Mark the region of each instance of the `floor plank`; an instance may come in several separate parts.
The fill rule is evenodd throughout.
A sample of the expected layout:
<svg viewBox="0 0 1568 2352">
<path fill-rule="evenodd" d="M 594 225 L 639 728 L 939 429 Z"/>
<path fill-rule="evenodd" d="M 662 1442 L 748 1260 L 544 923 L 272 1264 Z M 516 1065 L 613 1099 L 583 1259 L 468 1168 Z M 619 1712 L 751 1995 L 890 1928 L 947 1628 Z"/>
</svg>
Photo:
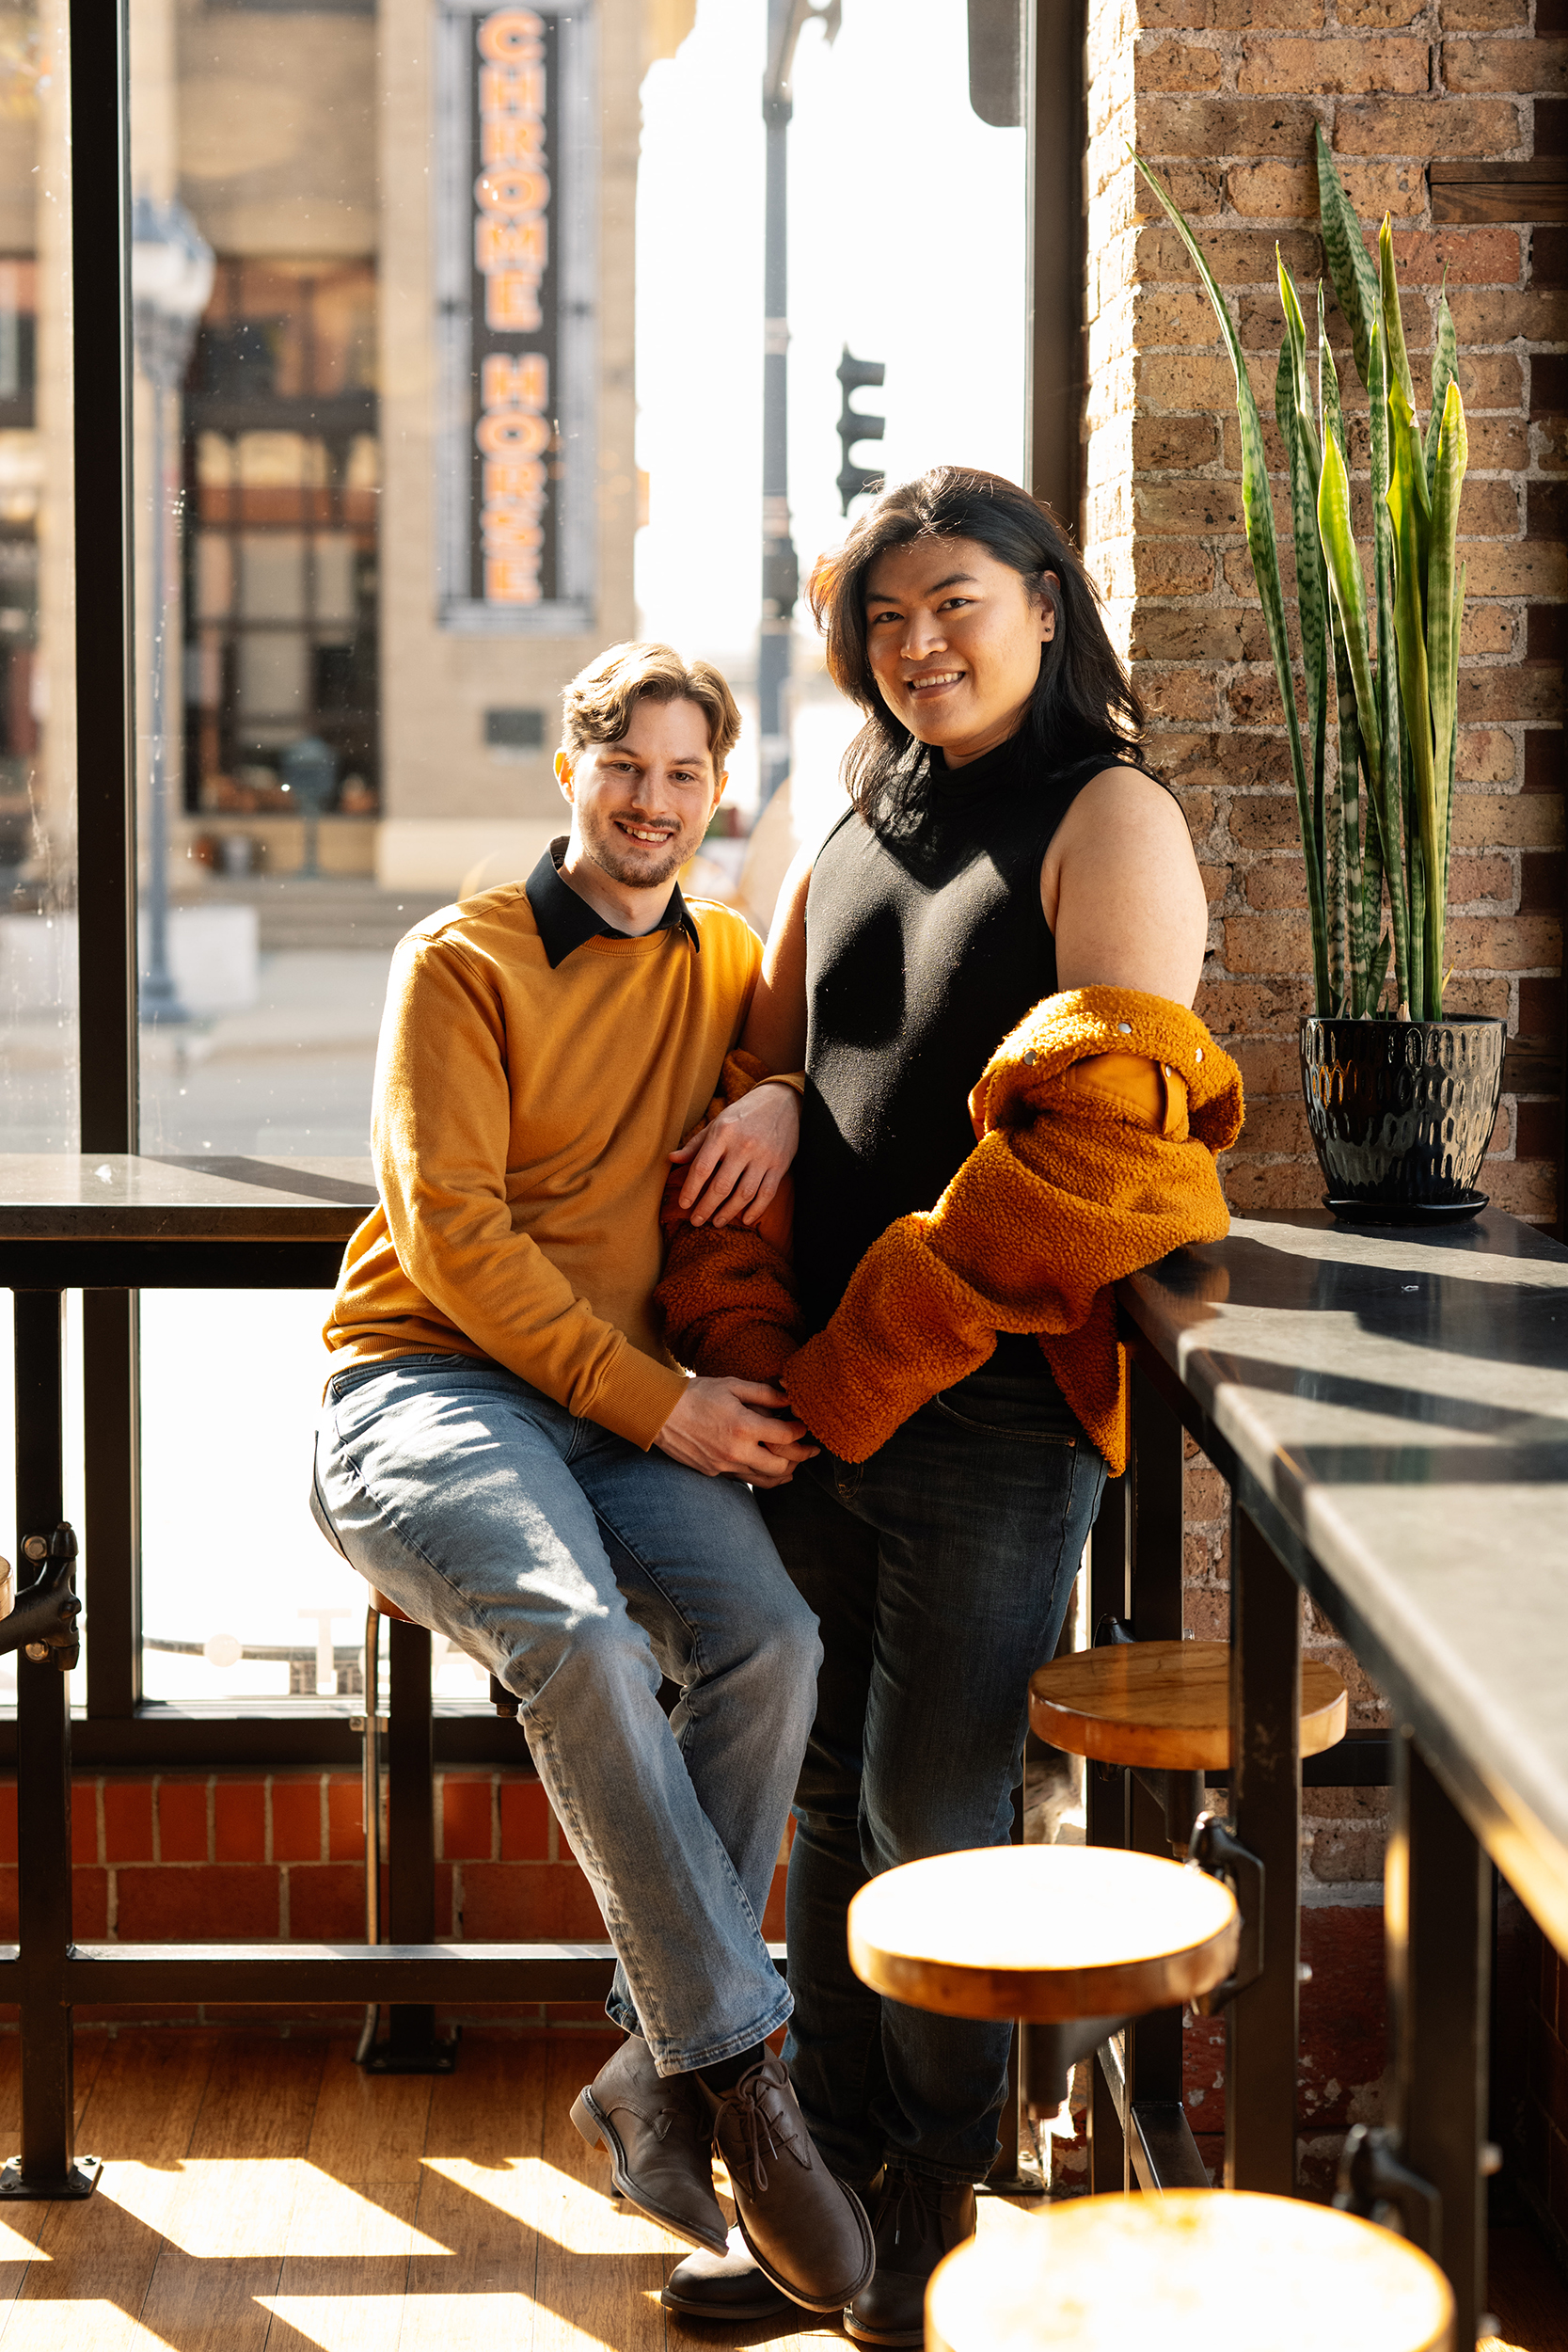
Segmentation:
<svg viewBox="0 0 1568 2352">
<path fill-rule="evenodd" d="M 370 2075 L 353 2062 L 354 2043 L 344 2041 L 328 2046 L 307 2151 L 310 2163 L 335 2181 L 418 2184 L 428 2128 L 433 2085 L 437 2078 L 427 2075 Z"/>
<path fill-rule="evenodd" d="M 327 2050 L 322 2042 L 235 2033 L 221 2038 L 200 2102 L 180 2179 L 162 2215 L 163 2245 L 141 2313 L 147 2328 L 174 2352 L 263 2352 L 273 2318 L 266 2300 L 277 2291 L 295 2205 L 308 2167 L 304 2164 Z"/>
<path fill-rule="evenodd" d="M 470 2039 L 465 2041 L 456 2074 L 434 2078 L 423 2167 L 415 2218 L 418 2241 L 411 2256 L 400 2352 L 531 2352 L 537 2250 L 536 2210 L 546 2068 L 536 2043 L 525 2041 Z"/>
<path fill-rule="evenodd" d="M 662 2352 L 666 2315 L 657 2298 L 664 2280 L 685 2245 L 632 2209 L 610 2201 L 609 2161 L 601 2153 L 588 2149 L 570 2121 L 569 2109 L 577 2094 L 618 2044 L 618 2038 L 561 2041 L 550 2050 L 543 2117 L 542 2178 L 538 2209 L 539 2264 L 535 2294 L 533 2352 L 587 2352 L 587 2348 L 612 2345 L 622 2352 Z"/>
<path fill-rule="evenodd" d="M 90 2342 L 97 2352 L 149 2343 L 139 2317 L 164 2245 L 165 2213 L 182 2181 L 179 2163 L 189 2142 L 218 2041 L 214 2033 L 148 2033 L 99 2038 L 77 2141 L 103 2158 L 104 2171 L 96 2194 L 85 2201 L 13 2209 L 40 2216 L 39 2259 L 28 2271 L 3 2341 L 17 2352 L 54 2352 L 54 2347 Z M 95 2311 L 90 2337 L 84 2314 L 89 2305 Z"/>
<path fill-rule="evenodd" d="M 372 2198 L 311 2169 L 295 2206 L 285 2257 L 276 2291 L 260 2298 L 273 2316 L 265 2352 L 399 2352 L 419 2189 L 416 2184 L 376 2184 Z"/>
</svg>

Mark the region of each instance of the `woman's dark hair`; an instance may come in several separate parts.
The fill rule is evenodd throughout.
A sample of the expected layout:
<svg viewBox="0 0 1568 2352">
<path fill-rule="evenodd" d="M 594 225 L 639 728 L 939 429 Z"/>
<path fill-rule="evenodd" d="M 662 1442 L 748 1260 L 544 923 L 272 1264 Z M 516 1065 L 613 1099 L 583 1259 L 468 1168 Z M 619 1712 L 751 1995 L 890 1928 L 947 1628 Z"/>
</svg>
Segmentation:
<svg viewBox="0 0 1568 2352">
<path fill-rule="evenodd" d="M 808 585 L 812 611 L 827 640 L 827 668 L 836 686 L 866 712 L 867 723 L 844 755 L 843 777 L 854 807 L 867 819 L 903 804 L 926 772 L 927 751 L 887 707 L 876 682 L 867 654 L 865 575 L 885 551 L 926 538 L 973 540 L 1021 576 L 1031 595 L 1048 599 L 1055 614 L 1054 635 L 1043 645 L 1039 675 L 1024 726 L 1042 762 L 1056 766 L 1094 755 L 1137 766 L 1144 708 L 1105 633 L 1095 587 L 1046 506 L 1012 482 L 982 469 L 943 465 L 883 491 L 855 525 L 842 547 L 818 559 Z"/>
</svg>

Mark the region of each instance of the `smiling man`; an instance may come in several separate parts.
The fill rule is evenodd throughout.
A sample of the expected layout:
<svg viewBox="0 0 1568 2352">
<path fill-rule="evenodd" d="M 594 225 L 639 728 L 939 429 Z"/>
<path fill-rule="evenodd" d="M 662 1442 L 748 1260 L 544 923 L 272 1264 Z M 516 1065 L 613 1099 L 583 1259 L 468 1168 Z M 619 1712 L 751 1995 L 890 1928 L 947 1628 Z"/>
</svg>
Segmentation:
<svg viewBox="0 0 1568 2352">
<path fill-rule="evenodd" d="M 313 1491 L 318 1520 L 354 1565 L 412 1618 L 441 1632 L 514 1691 L 533 1761 L 605 1917 L 620 1959 L 609 2008 L 628 2039 L 573 2106 L 578 2128 L 610 2154 L 616 2189 L 693 2246 L 722 2256 L 727 2230 L 712 2186 L 711 2144 L 726 2158 L 746 2245 L 782 2291 L 814 2311 L 838 2309 L 872 2266 L 866 2217 L 813 2150 L 784 2069 L 765 2044 L 791 2010 L 759 1928 L 815 1705 L 816 1620 L 786 1578 L 748 1486 L 782 1484 L 812 1451 L 776 1388 L 733 1378 L 687 1380 L 657 1337 L 650 1300 L 661 1265 L 659 1206 L 672 1153 L 705 1114 L 746 1021 L 760 965 L 760 943 L 730 909 L 684 901 L 677 882 L 720 802 L 739 715 L 721 674 L 658 644 L 612 647 L 567 688 L 557 774 L 573 821 L 528 878 L 442 911 L 407 934 L 394 959 L 376 1074 L 372 1136 L 381 1203 L 351 1241 L 325 1340 L 340 1362 L 327 1385 Z M 794 1147 L 796 1098 L 785 1086 L 758 1086 L 732 1202 L 757 1204 Z M 668 1721 L 657 1701 L 662 1671 L 682 1692 Z"/>
</svg>

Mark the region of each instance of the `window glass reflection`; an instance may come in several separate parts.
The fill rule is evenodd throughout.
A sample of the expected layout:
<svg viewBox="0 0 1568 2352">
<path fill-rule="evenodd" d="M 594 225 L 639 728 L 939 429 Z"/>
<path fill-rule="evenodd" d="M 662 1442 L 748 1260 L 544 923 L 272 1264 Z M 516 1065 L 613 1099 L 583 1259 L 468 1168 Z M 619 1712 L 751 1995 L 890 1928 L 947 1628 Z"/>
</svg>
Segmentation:
<svg viewBox="0 0 1568 2352">
<path fill-rule="evenodd" d="M 67 301 L 70 211 L 64 8 L 23 8 L 0 15 L 0 1129 L 10 1151 L 73 1151 L 77 1136 L 73 596 L 71 576 L 71 424 Z"/>
</svg>

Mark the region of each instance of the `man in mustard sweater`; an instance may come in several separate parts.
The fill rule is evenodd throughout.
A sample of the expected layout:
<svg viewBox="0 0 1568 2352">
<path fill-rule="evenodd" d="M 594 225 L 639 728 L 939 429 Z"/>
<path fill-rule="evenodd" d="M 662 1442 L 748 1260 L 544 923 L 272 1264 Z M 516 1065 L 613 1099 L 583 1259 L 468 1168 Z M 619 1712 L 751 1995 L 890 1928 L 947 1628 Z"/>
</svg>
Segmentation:
<svg viewBox="0 0 1568 2352">
<path fill-rule="evenodd" d="M 372 1138 L 381 1203 L 351 1240 L 325 1338 L 339 1363 L 327 1384 L 313 1489 L 317 1519 L 351 1563 L 412 1618 L 441 1632 L 515 1692 L 533 1762 L 604 1914 L 619 1962 L 609 2010 L 629 2039 L 573 2106 L 578 2128 L 610 2153 L 616 2188 L 692 2245 L 722 2257 L 727 2229 L 713 2191 L 711 2145 L 726 2158 L 745 2242 L 776 2285 L 811 2310 L 838 2310 L 870 2273 L 865 2216 L 813 2149 L 783 2065 L 764 2045 L 791 2010 L 758 1928 L 816 1703 L 816 1622 L 784 1572 L 748 1486 L 782 1483 L 811 1450 L 774 1387 L 731 1378 L 687 1379 L 662 1345 L 651 1303 L 661 1263 L 659 1204 L 672 1153 L 704 1116 L 745 1023 L 760 963 L 759 942 L 730 909 L 684 901 L 676 881 L 716 809 L 740 718 L 722 676 L 659 645 L 621 645 L 596 660 L 568 687 L 557 771 L 573 820 L 531 876 L 436 914 L 401 942 L 392 969 L 375 1079 Z M 784 1086 L 760 1086 L 735 1197 L 755 1214 L 793 1147 L 795 1099 Z M 657 1702 L 662 1671 L 682 1688 L 668 1722 Z"/>
</svg>

